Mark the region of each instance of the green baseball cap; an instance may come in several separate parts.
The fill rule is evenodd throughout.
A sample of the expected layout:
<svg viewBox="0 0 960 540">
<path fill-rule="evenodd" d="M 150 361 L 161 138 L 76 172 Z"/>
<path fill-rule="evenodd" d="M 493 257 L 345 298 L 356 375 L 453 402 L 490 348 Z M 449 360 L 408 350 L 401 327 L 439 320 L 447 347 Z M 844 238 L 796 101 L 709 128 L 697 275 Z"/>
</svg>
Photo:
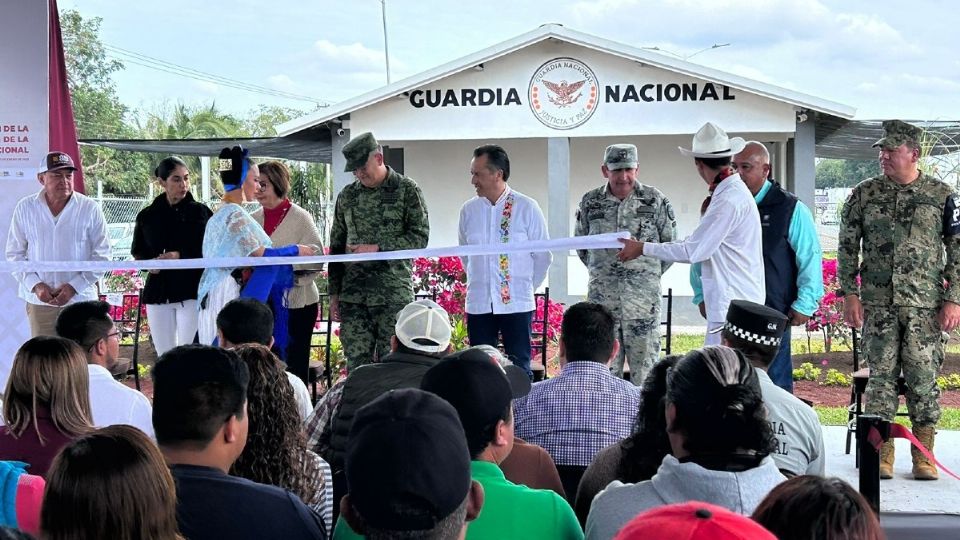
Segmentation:
<svg viewBox="0 0 960 540">
<path fill-rule="evenodd" d="M 638 167 L 638 154 L 636 146 L 632 144 L 613 144 L 606 148 L 604 156 L 604 163 L 609 170 L 629 169 Z"/>
<path fill-rule="evenodd" d="M 909 142 L 919 144 L 922 134 L 921 129 L 908 123 L 898 120 L 887 120 L 882 123 L 885 135 L 871 146 L 876 147 L 881 146 L 885 148 L 896 148 Z"/>
<path fill-rule="evenodd" d="M 342 152 L 346 160 L 345 172 L 352 172 L 365 165 L 371 152 L 377 149 L 379 144 L 371 132 L 367 132 L 359 135 L 351 140 L 343 147 Z"/>
</svg>

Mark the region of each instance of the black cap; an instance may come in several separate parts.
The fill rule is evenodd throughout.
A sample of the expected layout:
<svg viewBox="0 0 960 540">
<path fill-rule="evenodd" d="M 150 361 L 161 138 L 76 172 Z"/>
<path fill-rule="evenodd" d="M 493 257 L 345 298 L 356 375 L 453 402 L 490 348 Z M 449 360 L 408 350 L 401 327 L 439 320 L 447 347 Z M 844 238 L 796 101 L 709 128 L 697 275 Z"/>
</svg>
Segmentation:
<svg viewBox="0 0 960 540">
<path fill-rule="evenodd" d="M 351 426 L 345 460 L 345 472 L 350 500 L 365 523 L 378 529 L 390 531 L 430 530 L 457 509 L 465 500 L 471 484 L 470 456 L 465 435 L 456 411 L 449 403 L 435 395 L 418 389 L 401 389 L 387 392 L 359 410 Z"/>
<path fill-rule="evenodd" d="M 764 346 L 779 346 L 781 342 L 788 320 L 786 316 L 778 311 L 764 305 L 744 300 L 732 300 L 728 308 L 725 325 L 718 330 L 728 330 L 731 334 L 748 342 Z"/>
<path fill-rule="evenodd" d="M 458 412 L 465 431 L 472 432 L 495 423 L 500 419 L 512 400 L 527 395 L 531 387 L 530 380 L 525 371 L 514 365 L 502 367 L 485 352 L 475 349 L 467 349 L 449 356 L 432 367 L 426 372 L 421 382 L 421 389 L 434 393 L 448 401 Z"/>
</svg>

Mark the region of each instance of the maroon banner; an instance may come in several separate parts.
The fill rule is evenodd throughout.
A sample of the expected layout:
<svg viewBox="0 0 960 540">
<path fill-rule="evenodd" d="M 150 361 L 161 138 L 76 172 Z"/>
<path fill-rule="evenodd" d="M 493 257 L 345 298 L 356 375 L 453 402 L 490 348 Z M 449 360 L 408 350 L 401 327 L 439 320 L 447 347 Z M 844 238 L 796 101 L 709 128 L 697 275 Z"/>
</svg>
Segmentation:
<svg viewBox="0 0 960 540">
<path fill-rule="evenodd" d="M 85 193 L 81 159 L 67 76 L 59 16 L 56 0 L 49 0 L 50 13 L 49 54 L 49 150 L 65 152 L 73 157 L 79 168 L 74 174 L 74 191 Z"/>
</svg>

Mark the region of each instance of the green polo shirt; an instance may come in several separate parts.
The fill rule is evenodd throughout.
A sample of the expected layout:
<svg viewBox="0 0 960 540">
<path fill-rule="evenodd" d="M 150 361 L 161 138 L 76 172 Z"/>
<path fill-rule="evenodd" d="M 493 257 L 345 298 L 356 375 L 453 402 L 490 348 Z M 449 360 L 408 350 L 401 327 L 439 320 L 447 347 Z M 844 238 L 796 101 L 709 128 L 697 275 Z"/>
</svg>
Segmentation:
<svg viewBox="0 0 960 540">
<path fill-rule="evenodd" d="M 508 538 L 521 538 L 527 540 L 582 540 L 584 536 L 573 510 L 565 500 L 553 491 L 533 489 L 507 481 L 502 471 L 495 463 L 474 460 L 471 464 L 472 478 L 481 484 L 484 490 L 484 502 L 479 517 L 468 524 L 466 540 L 500 540 Z M 336 525 L 334 540 L 359 538 L 341 518 Z"/>
</svg>

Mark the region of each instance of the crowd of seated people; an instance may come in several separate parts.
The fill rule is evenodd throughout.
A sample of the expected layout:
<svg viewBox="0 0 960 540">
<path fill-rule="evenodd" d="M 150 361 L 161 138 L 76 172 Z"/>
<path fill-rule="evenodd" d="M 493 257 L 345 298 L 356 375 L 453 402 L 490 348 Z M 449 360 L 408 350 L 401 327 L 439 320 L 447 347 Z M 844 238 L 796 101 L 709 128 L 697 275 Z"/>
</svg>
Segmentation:
<svg viewBox="0 0 960 540">
<path fill-rule="evenodd" d="M 113 399 L 92 391 L 94 376 L 114 359 L 112 331 L 99 302 L 77 303 L 62 312 L 56 328 L 63 337 L 34 337 L 18 350 L 3 399 L 0 433 L 0 499 L 5 507 L 0 538 L 131 538 L 204 540 L 224 538 L 523 539 L 626 539 L 687 538 L 847 538 L 869 540 L 884 538 L 877 517 L 859 494 L 843 481 L 789 468 L 775 458 L 778 447 L 764 400 L 763 362 L 748 345 L 725 337 L 725 346 L 706 347 L 658 361 L 637 390 L 610 377 L 606 367 L 617 346 L 609 311 L 590 302 L 570 306 L 563 320 L 561 376 L 535 383 L 491 346 L 452 352 L 450 318 L 441 306 L 426 299 L 410 303 L 398 314 L 392 351 L 382 362 L 358 367 L 321 399 L 305 423 L 283 362 L 270 350 L 273 318 L 267 306 L 252 299 L 237 299 L 225 305 L 216 322 L 220 346 L 180 345 L 162 354 L 153 369 L 153 400 L 113 387 L 114 380 L 97 382 Z M 624 419 L 603 417 L 597 385 L 609 391 L 608 405 L 631 409 Z M 818 449 L 820 440 L 805 441 L 800 429 L 790 445 Z M 739 306 L 738 325 L 749 327 L 751 306 Z M 573 481 L 562 473 L 564 466 L 582 468 Z M 143 425 L 143 406 L 150 412 L 149 424 Z M 787 425 L 801 415 L 783 414 Z M 753 317 L 767 328 L 762 313 Z"/>
</svg>

